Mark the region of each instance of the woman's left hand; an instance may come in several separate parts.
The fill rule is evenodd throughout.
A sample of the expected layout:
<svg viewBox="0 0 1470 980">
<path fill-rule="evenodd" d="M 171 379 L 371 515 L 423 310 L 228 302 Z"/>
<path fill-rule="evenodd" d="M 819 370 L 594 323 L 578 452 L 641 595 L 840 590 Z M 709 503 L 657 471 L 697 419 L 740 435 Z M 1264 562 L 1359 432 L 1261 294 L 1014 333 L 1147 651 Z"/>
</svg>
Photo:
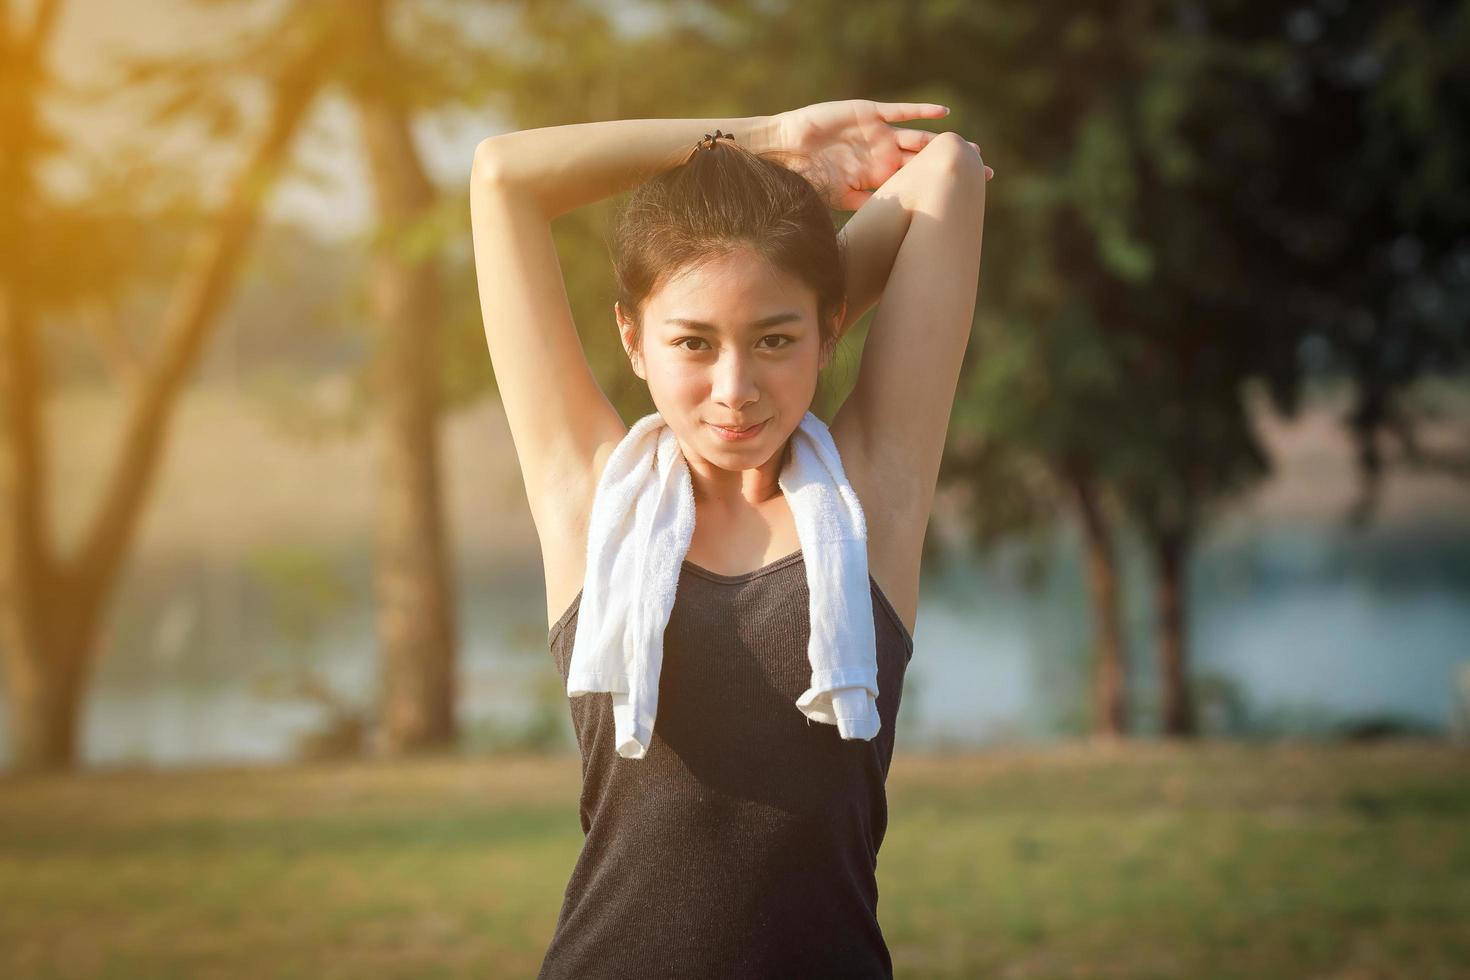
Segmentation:
<svg viewBox="0 0 1470 980">
<path fill-rule="evenodd" d="M 853 212 L 937 134 L 922 130 L 900 128 L 890 124 L 907 120 L 941 118 L 949 113 L 948 107 L 930 103 L 889 103 L 855 99 L 819 103 L 780 113 L 776 118 L 781 146 L 810 158 L 821 171 L 817 176 L 824 187 L 828 207 Z M 988 165 L 984 168 L 987 181 L 995 174 Z"/>
</svg>

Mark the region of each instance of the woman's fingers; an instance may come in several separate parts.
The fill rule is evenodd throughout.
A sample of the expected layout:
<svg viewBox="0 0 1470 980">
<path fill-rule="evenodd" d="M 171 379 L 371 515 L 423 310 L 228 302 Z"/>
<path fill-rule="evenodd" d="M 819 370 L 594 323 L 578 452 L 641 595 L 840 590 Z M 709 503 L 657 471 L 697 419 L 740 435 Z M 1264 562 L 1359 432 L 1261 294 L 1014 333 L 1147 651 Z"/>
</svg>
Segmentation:
<svg viewBox="0 0 1470 980">
<path fill-rule="evenodd" d="M 906 165 L 919 155 L 917 151 L 905 149 L 901 149 L 901 162 L 900 166 Z M 985 177 L 987 181 L 994 178 L 995 172 L 988 164 L 984 166 Z"/>
<path fill-rule="evenodd" d="M 900 149 L 917 151 L 927 145 L 938 134 L 924 130 L 894 128 L 897 143 Z M 973 141 L 968 141 L 979 152 L 983 152 L 977 143 Z"/>
<path fill-rule="evenodd" d="M 893 127 L 894 138 L 901 153 L 901 165 L 906 164 L 939 134 L 930 131 L 897 127 Z M 948 108 L 932 104 L 912 103 L 876 103 L 883 118 L 890 122 L 905 118 L 924 118 L 923 110 L 942 109 L 935 116 L 947 115 Z M 987 163 L 984 167 L 986 180 L 993 179 L 995 172 Z M 983 152 L 979 144 L 973 141 L 967 141 L 972 146 L 983 156 Z"/>
<path fill-rule="evenodd" d="M 875 105 L 880 116 L 884 121 L 891 122 L 921 118 L 938 118 L 949 114 L 949 109 L 941 105 L 929 103 L 884 103 L 880 102 Z"/>
<path fill-rule="evenodd" d="M 935 134 L 922 130 L 897 128 L 895 132 L 898 145 L 902 151 L 917 151 L 927 144 Z"/>
</svg>

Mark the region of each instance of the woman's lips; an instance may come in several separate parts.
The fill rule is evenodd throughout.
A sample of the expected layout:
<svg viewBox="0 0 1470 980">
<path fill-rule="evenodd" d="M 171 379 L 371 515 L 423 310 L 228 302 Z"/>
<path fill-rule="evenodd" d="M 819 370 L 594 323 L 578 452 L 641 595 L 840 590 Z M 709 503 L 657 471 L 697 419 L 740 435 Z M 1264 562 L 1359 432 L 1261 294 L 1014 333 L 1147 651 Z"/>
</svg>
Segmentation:
<svg viewBox="0 0 1470 980">
<path fill-rule="evenodd" d="M 715 434 L 724 441 L 739 441 L 751 438 L 760 433 L 767 421 L 763 421 L 746 429 L 737 431 L 719 426 L 712 423 L 707 423 Z"/>
</svg>

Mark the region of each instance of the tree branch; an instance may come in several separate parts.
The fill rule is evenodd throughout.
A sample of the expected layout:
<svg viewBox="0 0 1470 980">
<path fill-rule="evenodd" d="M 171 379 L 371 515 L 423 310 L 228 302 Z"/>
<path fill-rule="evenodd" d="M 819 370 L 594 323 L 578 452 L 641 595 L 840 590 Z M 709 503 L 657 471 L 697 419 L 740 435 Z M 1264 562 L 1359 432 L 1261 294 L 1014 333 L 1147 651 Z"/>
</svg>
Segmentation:
<svg viewBox="0 0 1470 980">
<path fill-rule="evenodd" d="M 105 303 L 99 303 L 83 311 L 80 315 L 84 326 L 97 342 L 100 356 L 114 382 L 124 390 L 133 391 L 140 387 L 145 377 L 144 364 L 138 353 L 129 343 L 122 327 L 115 307 Z"/>
<path fill-rule="evenodd" d="M 81 620 L 94 616 L 100 608 L 126 550 L 158 463 L 174 404 L 198 358 L 241 264 L 241 256 L 256 226 L 263 199 L 287 158 L 290 144 L 323 81 L 332 54 L 331 33 L 319 25 L 300 53 L 282 69 L 274 85 L 273 112 L 260 141 L 237 179 L 208 236 L 197 243 L 165 316 L 160 351 L 130 409 L 121 445 L 97 511 L 66 571 L 77 591 L 74 601 Z"/>
<path fill-rule="evenodd" d="M 62 5 L 61 0 L 41 0 L 38 6 L 30 34 L 27 43 L 35 63 L 39 64 L 42 56 L 53 35 Z"/>
</svg>

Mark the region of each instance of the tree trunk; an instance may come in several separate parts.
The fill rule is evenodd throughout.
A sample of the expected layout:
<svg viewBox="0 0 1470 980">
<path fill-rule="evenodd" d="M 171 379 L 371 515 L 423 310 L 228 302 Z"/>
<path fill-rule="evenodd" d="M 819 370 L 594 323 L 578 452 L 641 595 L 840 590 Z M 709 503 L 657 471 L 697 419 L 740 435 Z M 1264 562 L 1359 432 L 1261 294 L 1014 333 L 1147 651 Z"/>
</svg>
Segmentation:
<svg viewBox="0 0 1470 980">
<path fill-rule="evenodd" d="M 455 611 L 440 490 L 438 433 L 438 343 L 443 307 L 436 249 L 410 250 L 406 233 L 434 207 L 435 195 L 413 144 L 407 110 L 397 99 L 403 76 L 387 67 L 394 60 L 382 0 L 354 4 L 355 55 L 374 70 L 355 76 L 353 89 L 379 216 L 370 301 L 379 332 L 373 376 L 380 408 L 376 594 L 378 636 L 382 661 L 382 748 L 391 755 L 445 748 L 456 742 L 454 661 L 456 641 Z"/>
<path fill-rule="evenodd" d="M 15 648 L 7 646 L 5 652 L 10 714 L 9 727 L 15 772 L 63 770 L 74 766 L 77 756 L 82 701 L 93 662 L 85 646 Z"/>
<path fill-rule="evenodd" d="M 1085 568 L 1094 624 L 1095 650 L 1091 701 L 1093 734 L 1104 739 L 1118 739 L 1127 733 L 1126 671 L 1119 604 L 1118 571 L 1108 521 L 1100 505 L 1095 484 L 1087 475 L 1075 470 L 1067 475 L 1076 501 L 1085 543 Z"/>
<path fill-rule="evenodd" d="M 1195 716 L 1192 695 L 1188 677 L 1185 599 L 1188 534 L 1182 530 L 1170 529 L 1156 532 L 1153 541 L 1157 569 L 1156 598 L 1158 622 L 1159 666 L 1163 711 L 1162 728 L 1165 736 L 1190 737 L 1195 734 Z"/>
<path fill-rule="evenodd" d="M 13 30 L 7 13 L 0 20 L 0 134 L 6 149 L 0 156 L 0 663 L 7 673 L 14 768 L 19 771 L 72 769 L 77 762 L 80 711 L 95 655 L 95 640 L 123 565 L 164 446 L 178 396 L 223 305 L 258 218 L 263 196 L 286 157 L 290 142 L 316 92 L 332 49 L 326 32 L 312 34 L 275 79 L 270 119 L 214 224 L 195 250 L 167 309 L 157 356 L 141 377 L 124 423 L 122 440 L 95 510 L 74 555 L 59 556 L 48 536 L 48 462 L 42 420 L 48 383 L 44 353 L 37 339 L 38 315 L 30 289 L 33 231 L 44 218 L 34 179 L 42 148 L 36 134 L 44 47 L 60 5 L 42 4 L 35 28 L 27 39 Z"/>
</svg>

